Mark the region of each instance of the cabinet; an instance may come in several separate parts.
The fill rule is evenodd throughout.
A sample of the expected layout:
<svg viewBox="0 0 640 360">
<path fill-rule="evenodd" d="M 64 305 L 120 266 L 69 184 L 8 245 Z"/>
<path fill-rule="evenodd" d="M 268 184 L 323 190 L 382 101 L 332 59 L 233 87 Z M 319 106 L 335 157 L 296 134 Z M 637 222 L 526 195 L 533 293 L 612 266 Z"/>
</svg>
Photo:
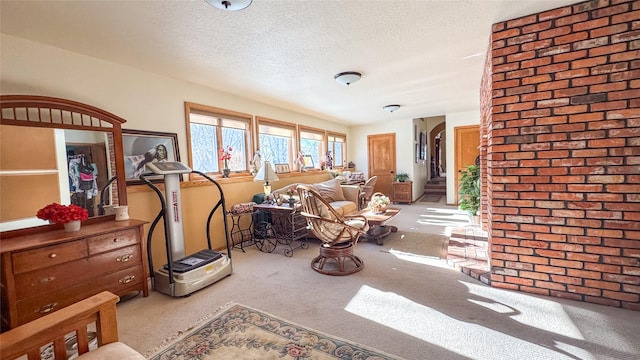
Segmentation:
<svg viewBox="0 0 640 360">
<path fill-rule="evenodd" d="M 44 226 L 41 231 L 23 232 L 16 236 L 4 232 L 0 241 L 1 263 L 1 310 L 3 331 L 31 321 L 103 291 L 107 290 L 121 296 L 133 291 L 142 291 L 144 296 L 148 296 L 149 290 L 147 278 L 148 268 L 146 261 L 146 244 L 143 240 L 143 226 L 146 222 L 132 219 L 125 221 L 109 221 L 83 223 L 81 230 L 74 232 L 66 232 L 59 227 Z"/>
<path fill-rule="evenodd" d="M 392 197 L 391 201 L 399 203 L 407 203 L 411 204 L 413 199 L 412 194 L 412 181 L 407 181 L 403 182 L 393 182 L 392 185 L 393 190 Z"/>
</svg>

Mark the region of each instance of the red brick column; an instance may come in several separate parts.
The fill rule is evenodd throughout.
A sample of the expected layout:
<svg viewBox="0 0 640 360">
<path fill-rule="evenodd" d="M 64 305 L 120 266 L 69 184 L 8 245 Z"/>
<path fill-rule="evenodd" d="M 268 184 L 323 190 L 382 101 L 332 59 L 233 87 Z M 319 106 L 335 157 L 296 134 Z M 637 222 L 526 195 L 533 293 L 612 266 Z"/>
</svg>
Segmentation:
<svg viewBox="0 0 640 360">
<path fill-rule="evenodd" d="M 487 66 L 491 68 L 490 96 L 486 90 L 482 101 L 491 105 L 491 114 L 487 117 L 487 176 L 490 235 L 492 286 L 640 310 L 640 1 L 599 0 L 581 3 L 495 24 L 492 33 L 491 58 Z"/>
<path fill-rule="evenodd" d="M 481 186 L 481 206 L 480 211 L 483 230 L 488 230 L 490 227 L 490 220 L 488 203 L 491 189 L 488 186 L 487 175 L 487 151 L 490 126 L 492 122 L 492 77 L 491 48 L 489 48 L 481 81 L 480 98 L 480 164 Z"/>
</svg>

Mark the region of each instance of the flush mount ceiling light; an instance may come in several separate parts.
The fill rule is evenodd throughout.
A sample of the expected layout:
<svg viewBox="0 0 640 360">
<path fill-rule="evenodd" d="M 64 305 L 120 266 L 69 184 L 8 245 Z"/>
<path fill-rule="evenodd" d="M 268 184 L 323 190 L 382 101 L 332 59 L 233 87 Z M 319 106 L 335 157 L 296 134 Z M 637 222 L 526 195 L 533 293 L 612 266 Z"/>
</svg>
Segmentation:
<svg viewBox="0 0 640 360">
<path fill-rule="evenodd" d="M 388 112 L 393 112 L 399 109 L 402 106 L 395 104 L 391 104 L 393 105 L 387 105 L 383 107 L 383 111 L 384 110 Z"/>
<path fill-rule="evenodd" d="M 204 0 L 209 4 L 219 9 L 230 11 L 235 11 L 244 9 L 251 5 L 252 0 Z"/>
<path fill-rule="evenodd" d="M 343 72 L 339 73 L 334 76 L 335 80 L 339 83 L 347 86 L 357 81 L 361 78 L 361 74 L 362 73 L 349 71 L 350 72 Z"/>
</svg>

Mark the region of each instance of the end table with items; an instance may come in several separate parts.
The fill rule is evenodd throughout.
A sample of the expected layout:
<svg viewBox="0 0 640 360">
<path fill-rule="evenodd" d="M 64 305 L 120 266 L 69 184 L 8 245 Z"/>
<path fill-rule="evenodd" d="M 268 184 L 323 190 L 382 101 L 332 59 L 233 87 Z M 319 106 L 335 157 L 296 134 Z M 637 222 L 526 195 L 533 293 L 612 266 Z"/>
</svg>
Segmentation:
<svg viewBox="0 0 640 360">
<path fill-rule="evenodd" d="M 308 243 L 306 238 L 309 232 L 305 218 L 299 212 L 299 205 L 290 206 L 287 202 L 281 205 L 273 204 L 256 204 L 253 208 L 254 237 L 256 246 L 262 251 L 270 253 L 274 251 L 279 243 L 288 247 L 284 248 L 284 255 L 290 258 L 293 254 L 293 250 L 300 248 L 304 249 L 308 248 Z M 293 242 L 299 240 L 299 245 L 294 247 Z"/>
</svg>

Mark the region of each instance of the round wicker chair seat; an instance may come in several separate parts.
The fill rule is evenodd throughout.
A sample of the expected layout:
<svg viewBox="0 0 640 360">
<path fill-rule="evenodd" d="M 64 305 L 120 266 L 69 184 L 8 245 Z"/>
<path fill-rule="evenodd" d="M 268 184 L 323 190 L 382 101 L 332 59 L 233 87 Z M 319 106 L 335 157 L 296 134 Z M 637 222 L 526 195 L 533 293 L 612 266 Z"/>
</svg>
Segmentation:
<svg viewBox="0 0 640 360">
<path fill-rule="evenodd" d="M 328 246 L 324 245 L 320 247 L 320 254 L 312 260 L 311 267 L 316 271 L 323 274 L 337 276 L 348 275 L 359 271 L 364 268 L 364 262 L 357 256 L 353 254 L 354 243 L 350 242 L 345 242 Z"/>
</svg>

